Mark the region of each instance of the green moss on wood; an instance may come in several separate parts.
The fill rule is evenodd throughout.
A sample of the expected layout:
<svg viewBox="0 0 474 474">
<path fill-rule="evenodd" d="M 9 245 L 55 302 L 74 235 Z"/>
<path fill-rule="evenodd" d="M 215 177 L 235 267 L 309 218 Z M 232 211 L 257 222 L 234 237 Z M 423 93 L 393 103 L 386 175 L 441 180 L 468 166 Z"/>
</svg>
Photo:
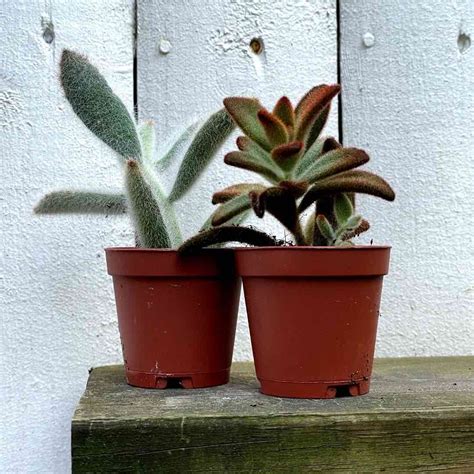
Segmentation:
<svg viewBox="0 0 474 474">
<path fill-rule="evenodd" d="M 376 360 L 371 392 L 363 397 L 328 400 L 296 400 L 267 397 L 259 393 L 252 363 L 234 363 L 231 383 L 226 386 L 200 390 L 144 390 L 126 386 L 121 366 L 97 368 L 92 371 L 86 392 L 74 416 L 72 431 L 73 472 L 251 472 L 266 472 L 349 471 L 353 472 L 455 470 L 468 473 L 474 469 L 474 398 L 474 357 L 451 357 L 447 358 L 384 359 Z"/>
</svg>

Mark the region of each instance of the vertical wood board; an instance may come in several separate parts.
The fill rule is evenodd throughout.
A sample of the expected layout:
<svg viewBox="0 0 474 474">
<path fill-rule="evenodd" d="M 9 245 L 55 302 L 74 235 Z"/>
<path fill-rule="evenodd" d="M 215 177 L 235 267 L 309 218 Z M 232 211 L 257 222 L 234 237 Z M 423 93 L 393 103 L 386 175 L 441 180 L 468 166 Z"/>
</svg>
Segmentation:
<svg viewBox="0 0 474 474">
<path fill-rule="evenodd" d="M 128 218 L 117 216 L 33 216 L 33 207 L 45 192 L 59 189 L 82 188 L 116 190 L 122 186 L 122 171 L 113 152 L 99 141 L 76 117 L 63 95 L 58 80 L 58 64 L 63 48 L 70 48 L 87 55 L 104 74 L 116 92 L 129 107 L 133 107 L 133 33 L 134 3 L 129 0 L 50 0 L 36 1 L 3 1 L 0 11 L 2 38 L 0 52 L 0 112 L 1 184 L 0 321 L 1 408 L 0 472 L 16 472 L 67 473 L 70 469 L 70 418 L 88 377 L 88 368 L 96 364 L 120 362 L 121 358 L 111 280 L 106 273 L 103 248 L 109 245 L 127 245 L 133 242 Z"/>
<path fill-rule="evenodd" d="M 378 341 L 378 354 L 386 356 L 450 354 L 472 354 L 474 329 L 474 232 L 473 163 L 474 141 L 474 48 L 470 47 L 474 26 L 474 2 L 467 0 L 421 2 L 395 1 L 374 2 L 364 0 L 355 2 L 340 1 L 342 109 L 344 145 L 367 148 L 372 159 L 369 168 L 383 175 L 395 188 L 398 196 L 394 204 L 368 197 L 359 199 L 362 212 L 373 225 L 368 238 L 379 244 L 393 245 L 391 271 L 385 281 Z"/>
<path fill-rule="evenodd" d="M 138 47 L 137 51 L 138 109 L 140 120 L 152 119 L 156 122 L 159 146 L 163 146 L 178 129 L 220 108 L 225 97 L 235 95 L 258 96 L 268 108 L 282 95 L 288 95 L 292 101 L 298 100 L 306 90 L 317 84 L 337 82 L 337 20 L 335 0 L 318 0 L 314 1 L 258 0 L 182 1 L 153 0 L 138 2 Z M 211 196 L 213 192 L 236 182 L 259 180 L 259 176 L 223 164 L 224 153 L 236 147 L 230 140 L 192 190 L 176 207 L 185 236 L 193 235 L 212 211 Z M 241 314 L 235 354 L 239 360 L 250 359 L 251 353 L 244 312 Z M 285 237 L 285 231 L 268 216 L 265 221 L 253 218 L 250 223 L 281 238 Z M 259 56 L 252 53 L 249 44 L 254 37 L 260 39 L 265 47 Z M 170 191 L 179 163 L 175 163 L 168 174 L 161 178 Z M 337 107 L 334 107 L 327 132 L 337 136 Z"/>
</svg>

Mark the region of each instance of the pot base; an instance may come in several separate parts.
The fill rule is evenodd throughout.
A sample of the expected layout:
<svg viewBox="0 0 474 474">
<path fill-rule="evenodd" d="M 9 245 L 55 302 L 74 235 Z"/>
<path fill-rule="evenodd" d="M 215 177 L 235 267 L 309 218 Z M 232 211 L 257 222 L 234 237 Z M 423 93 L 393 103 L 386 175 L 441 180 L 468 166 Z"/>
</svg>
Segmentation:
<svg viewBox="0 0 474 474">
<path fill-rule="evenodd" d="M 370 378 L 365 380 L 328 382 L 290 382 L 265 380 L 259 379 L 261 386 L 260 390 L 263 394 L 277 397 L 290 398 L 306 398 L 329 399 L 346 396 L 356 396 L 363 395 L 369 392 L 370 382 Z"/>
<path fill-rule="evenodd" d="M 128 384 L 134 386 L 142 388 L 155 389 L 177 388 L 190 389 L 203 388 L 227 384 L 229 380 L 230 368 L 224 371 L 205 373 L 183 374 L 162 374 L 150 373 L 126 370 L 126 379 Z"/>
</svg>

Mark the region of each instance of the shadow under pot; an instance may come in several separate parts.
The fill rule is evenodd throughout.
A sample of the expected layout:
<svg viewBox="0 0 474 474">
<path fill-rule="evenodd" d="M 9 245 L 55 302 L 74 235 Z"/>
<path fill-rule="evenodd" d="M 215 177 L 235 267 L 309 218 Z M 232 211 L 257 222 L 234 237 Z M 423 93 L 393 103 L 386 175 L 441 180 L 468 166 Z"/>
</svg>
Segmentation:
<svg viewBox="0 0 474 474">
<path fill-rule="evenodd" d="M 106 253 L 108 272 L 113 278 L 120 334 L 127 382 L 131 385 L 144 388 L 164 388 L 168 387 L 199 388 L 221 385 L 228 383 L 233 350 L 240 292 L 240 279 L 235 272 L 233 252 L 229 250 L 214 249 L 204 250 L 197 255 L 186 257 L 179 256 L 176 251 L 166 249 L 118 248 L 107 248 Z"/>
<path fill-rule="evenodd" d="M 333 247 L 235 248 L 237 269 L 243 281 L 256 373 L 261 385 L 261 392 L 268 395 L 298 398 L 332 398 L 345 395 L 362 395 L 369 391 L 375 345 L 383 276 L 388 272 L 390 247 L 356 246 L 344 248 Z"/>
</svg>

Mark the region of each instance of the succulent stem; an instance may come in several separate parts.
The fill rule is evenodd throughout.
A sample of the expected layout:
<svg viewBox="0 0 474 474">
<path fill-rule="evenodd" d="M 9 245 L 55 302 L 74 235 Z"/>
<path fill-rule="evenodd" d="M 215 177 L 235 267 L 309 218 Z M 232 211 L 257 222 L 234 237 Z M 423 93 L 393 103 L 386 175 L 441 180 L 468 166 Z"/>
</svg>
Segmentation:
<svg viewBox="0 0 474 474">
<path fill-rule="evenodd" d="M 298 246 L 305 246 L 309 244 L 306 240 L 305 236 L 304 231 L 299 220 L 300 219 L 297 219 L 293 233 L 294 237 L 295 237 L 295 241 Z"/>
</svg>

